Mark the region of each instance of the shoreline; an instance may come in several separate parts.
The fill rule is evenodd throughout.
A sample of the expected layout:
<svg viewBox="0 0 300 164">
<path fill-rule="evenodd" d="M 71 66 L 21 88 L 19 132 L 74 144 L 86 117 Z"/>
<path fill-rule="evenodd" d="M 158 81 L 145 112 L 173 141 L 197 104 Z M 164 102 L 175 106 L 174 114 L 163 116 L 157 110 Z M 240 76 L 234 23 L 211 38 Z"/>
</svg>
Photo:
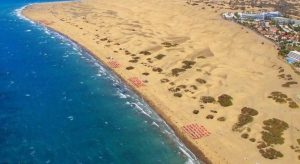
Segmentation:
<svg viewBox="0 0 300 164">
<path fill-rule="evenodd" d="M 204 153 L 191 142 L 189 140 L 186 136 L 182 135 L 182 131 L 181 133 L 179 128 L 173 123 L 172 123 L 159 107 L 152 101 L 144 95 L 138 90 L 130 83 L 117 72 L 113 69 L 108 66 L 105 62 L 89 49 L 78 42 L 74 40 L 69 36 L 56 30 L 53 28 L 35 21 L 29 18 L 22 14 L 22 11 L 26 9 L 29 5 L 30 6 L 35 4 L 30 4 L 23 7 L 22 6 L 21 12 L 20 14 L 25 18 L 32 22 L 57 33 L 62 36 L 74 43 L 89 54 L 99 62 L 100 62 L 103 67 L 111 73 L 112 73 L 120 79 L 126 87 L 127 87 L 131 90 L 138 96 L 147 103 L 154 112 L 169 126 L 179 140 L 180 141 L 187 147 L 189 151 L 191 151 L 196 158 L 197 158 L 198 162 L 203 162 L 206 164 L 210 164 L 213 162 L 207 158 Z M 35 3 L 38 4 L 45 4 L 43 3 Z M 48 2 L 51 3 L 56 3 L 54 2 Z"/>
</svg>

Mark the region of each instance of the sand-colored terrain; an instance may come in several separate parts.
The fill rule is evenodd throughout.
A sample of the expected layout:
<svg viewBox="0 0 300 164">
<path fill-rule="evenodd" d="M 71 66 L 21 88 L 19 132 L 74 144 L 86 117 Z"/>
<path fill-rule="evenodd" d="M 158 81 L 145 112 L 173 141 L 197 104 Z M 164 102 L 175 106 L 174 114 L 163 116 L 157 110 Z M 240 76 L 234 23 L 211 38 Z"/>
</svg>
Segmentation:
<svg viewBox="0 0 300 164">
<path fill-rule="evenodd" d="M 188 5 L 185 0 L 84 0 L 80 2 L 37 4 L 28 7 L 22 12 L 25 16 L 35 21 L 59 31 L 85 47 L 120 76 L 138 92 L 142 95 L 173 128 L 181 139 L 200 157 L 201 152 L 206 156 L 201 159 L 215 163 L 300 163 L 300 139 L 300 119 L 300 108 L 296 106 L 300 104 L 300 77 L 283 61 L 277 57 L 277 50 L 273 43 L 251 31 L 236 24 L 222 19 L 220 14 L 228 10 L 217 7 L 209 7 L 204 2 L 197 5 Z M 191 124 L 197 124 L 205 127 L 210 134 L 195 140 L 182 127 Z"/>
</svg>

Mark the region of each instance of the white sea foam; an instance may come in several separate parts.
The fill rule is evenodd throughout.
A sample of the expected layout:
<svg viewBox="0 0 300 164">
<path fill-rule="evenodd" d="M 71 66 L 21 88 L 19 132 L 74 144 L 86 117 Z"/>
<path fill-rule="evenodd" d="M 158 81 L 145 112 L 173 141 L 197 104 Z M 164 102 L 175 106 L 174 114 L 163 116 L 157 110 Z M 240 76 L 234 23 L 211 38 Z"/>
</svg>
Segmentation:
<svg viewBox="0 0 300 164">
<path fill-rule="evenodd" d="M 152 126 L 153 125 L 157 127 L 159 127 L 159 126 L 156 122 L 152 122 Z"/>
</svg>

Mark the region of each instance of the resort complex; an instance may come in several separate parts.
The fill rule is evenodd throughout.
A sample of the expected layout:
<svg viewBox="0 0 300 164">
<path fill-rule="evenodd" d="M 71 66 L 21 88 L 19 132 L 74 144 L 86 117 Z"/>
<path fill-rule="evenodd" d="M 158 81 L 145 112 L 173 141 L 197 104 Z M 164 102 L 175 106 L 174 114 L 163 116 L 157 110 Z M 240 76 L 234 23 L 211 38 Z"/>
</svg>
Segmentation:
<svg viewBox="0 0 300 164">
<path fill-rule="evenodd" d="M 279 52 L 278 51 L 279 55 L 287 59 L 289 63 L 293 63 L 297 70 L 298 68 L 298 64 L 299 60 L 291 60 L 290 54 L 299 54 L 300 48 L 300 20 L 283 17 L 281 13 L 277 11 L 273 12 L 249 13 L 237 12 L 233 13 L 229 12 L 223 14 L 223 17 L 228 20 L 232 20 L 255 31 L 269 39 L 273 41 L 277 44 Z"/>
</svg>

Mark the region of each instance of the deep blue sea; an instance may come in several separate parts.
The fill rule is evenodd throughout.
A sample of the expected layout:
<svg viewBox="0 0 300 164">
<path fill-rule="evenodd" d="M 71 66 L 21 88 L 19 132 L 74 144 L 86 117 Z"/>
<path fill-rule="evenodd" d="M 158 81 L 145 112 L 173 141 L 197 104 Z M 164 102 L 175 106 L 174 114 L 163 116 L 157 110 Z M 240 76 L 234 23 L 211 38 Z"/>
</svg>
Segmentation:
<svg viewBox="0 0 300 164">
<path fill-rule="evenodd" d="M 0 5 L 0 163 L 13 163 L 55 163 L 59 164 L 78 163 L 100 163 L 107 164 L 111 163 L 132 164 L 171 164 L 194 163 L 198 162 L 192 153 L 177 139 L 172 131 L 143 100 L 138 97 L 129 89 L 112 73 L 108 71 L 90 55 L 71 41 L 56 33 L 22 18 L 16 10 L 30 3 L 44 1 L 24 0 L 1 0 Z"/>
</svg>

